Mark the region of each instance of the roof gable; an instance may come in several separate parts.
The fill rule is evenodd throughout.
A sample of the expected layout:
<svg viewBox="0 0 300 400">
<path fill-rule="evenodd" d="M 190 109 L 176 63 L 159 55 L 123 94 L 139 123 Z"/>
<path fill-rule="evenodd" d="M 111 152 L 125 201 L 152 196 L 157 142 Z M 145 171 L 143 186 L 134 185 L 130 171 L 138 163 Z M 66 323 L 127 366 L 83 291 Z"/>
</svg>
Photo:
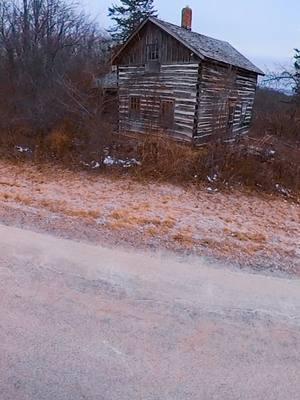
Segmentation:
<svg viewBox="0 0 300 400">
<path fill-rule="evenodd" d="M 133 33 L 115 56 L 112 61 L 116 60 L 135 36 L 139 33 L 142 28 L 149 22 L 153 23 L 177 40 L 190 50 L 201 59 L 207 59 L 216 61 L 231 65 L 260 75 L 264 75 L 264 73 L 227 42 L 219 40 L 203 35 L 197 33 L 167 22 L 158 19 L 153 17 L 150 17 L 141 23 L 137 30 Z"/>
</svg>

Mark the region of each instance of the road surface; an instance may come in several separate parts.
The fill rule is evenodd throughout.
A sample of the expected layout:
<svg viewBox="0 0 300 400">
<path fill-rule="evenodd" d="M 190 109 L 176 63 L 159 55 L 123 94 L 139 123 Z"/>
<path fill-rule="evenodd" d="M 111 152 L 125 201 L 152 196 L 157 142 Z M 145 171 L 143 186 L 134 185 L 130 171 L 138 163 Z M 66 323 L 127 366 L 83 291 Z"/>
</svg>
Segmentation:
<svg viewBox="0 0 300 400">
<path fill-rule="evenodd" d="M 201 259 L 181 260 L 165 254 L 144 254 L 92 246 L 8 227 L 0 226 L 0 400 L 7 400 L 149 400 L 215 400 L 269 400 L 298 400 L 300 391 L 300 281 L 251 274 L 209 265 Z"/>
</svg>

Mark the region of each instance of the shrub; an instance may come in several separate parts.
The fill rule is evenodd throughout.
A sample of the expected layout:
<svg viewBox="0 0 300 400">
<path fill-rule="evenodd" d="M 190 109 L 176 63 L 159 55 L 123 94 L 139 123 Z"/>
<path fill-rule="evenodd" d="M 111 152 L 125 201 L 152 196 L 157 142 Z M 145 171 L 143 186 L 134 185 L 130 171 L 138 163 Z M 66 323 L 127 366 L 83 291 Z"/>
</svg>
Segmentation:
<svg viewBox="0 0 300 400">
<path fill-rule="evenodd" d="M 62 128 L 55 129 L 52 131 L 46 139 L 46 146 L 48 147 L 50 154 L 52 154 L 59 159 L 63 159 L 63 158 L 71 153 L 73 148 L 73 141 L 72 134 L 69 130 L 68 132 L 64 127 L 60 127 Z"/>
<path fill-rule="evenodd" d="M 300 106 L 298 101 L 292 97 L 277 91 L 269 89 L 259 88 L 257 92 L 254 110 L 254 118 L 252 131 L 252 135 L 258 137 L 262 137 L 268 134 L 282 139 L 287 142 L 296 142 L 300 143 Z"/>
<path fill-rule="evenodd" d="M 162 137 L 146 136 L 146 138 L 139 143 L 137 156 L 141 164 L 141 168 L 137 169 L 137 173 L 146 176 L 158 179 L 183 181 L 184 180 L 190 180 L 193 175 L 193 170 L 200 160 L 200 152 L 190 146 Z"/>
<path fill-rule="evenodd" d="M 242 185 L 260 190 L 271 192 L 280 190 L 284 192 L 289 190 L 300 193 L 300 149 L 295 148 L 292 152 L 278 142 L 270 142 L 270 140 L 254 140 L 250 138 L 245 138 L 239 143 L 215 143 L 204 147 L 196 148 L 165 138 L 149 136 L 145 138 L 138 148 L 138 155 L 142 165 L 134 170 L 134 174 L 140 178 L 148 177 L 158 180 L 164 180 L 182 183 L 201 182 L 207 181 L 213 187 Z"/>
</svg>

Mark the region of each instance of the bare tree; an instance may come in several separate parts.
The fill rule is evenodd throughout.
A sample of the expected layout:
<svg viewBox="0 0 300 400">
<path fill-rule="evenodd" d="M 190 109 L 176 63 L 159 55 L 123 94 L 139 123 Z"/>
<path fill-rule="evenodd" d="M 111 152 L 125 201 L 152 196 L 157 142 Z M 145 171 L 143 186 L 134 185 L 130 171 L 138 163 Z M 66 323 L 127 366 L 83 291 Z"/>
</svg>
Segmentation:
<svg viewBox="0 0 300 400">
<path fill-rule="evenodd" d="M 289 93 L 289 94 L 294 96 L 290 98 L 291 101 L 299 103 L 300 101 L 300 50 L 295 49 L 294 59 L 294 63 L 290 67 L 286 67 L 282 66 L 277 67 L 277 72 L 271 71 L 267 73 L 265 78 L 261 82 L 261 86 L 267 88 L 273 89 Z"/>
<path fill-rule="evenodd" d="M 62 0 L 0 0 L 0 90 L 2 94 L 0 101 L 0 128 L 2 132 L 21 127 L 28 130 L 33 134 L 45 135 L 64 119 L 68 118 L 80 125 L 83 119 L 91 118 L 91 114 L 96 111 L 91 106 L 89 87 L 92 79 L 103 68 L 107 45 L 107 39 L 95 23 L 90 20 L 72 1 Z"/>
</svg>

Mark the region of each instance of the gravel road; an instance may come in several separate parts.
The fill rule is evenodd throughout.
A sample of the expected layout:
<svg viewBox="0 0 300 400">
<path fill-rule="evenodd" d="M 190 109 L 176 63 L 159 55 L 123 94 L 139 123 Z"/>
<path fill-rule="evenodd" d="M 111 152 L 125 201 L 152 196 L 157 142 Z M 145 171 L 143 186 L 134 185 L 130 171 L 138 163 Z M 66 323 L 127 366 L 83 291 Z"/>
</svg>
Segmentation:
<svg viewBox="0 0 300 400">
<path fill-rule="evenodd" d="M 217 265 L 208 265 L 202 258 L 180 259 L 165 253 L 141 253 L 98 247 L 0 225 L 0 400 L 7 400 L 128 400 L 220 400 L 291 400 L 300 398 L 300 281 L 253 274 L 227 269 Z"/>
</svg>

